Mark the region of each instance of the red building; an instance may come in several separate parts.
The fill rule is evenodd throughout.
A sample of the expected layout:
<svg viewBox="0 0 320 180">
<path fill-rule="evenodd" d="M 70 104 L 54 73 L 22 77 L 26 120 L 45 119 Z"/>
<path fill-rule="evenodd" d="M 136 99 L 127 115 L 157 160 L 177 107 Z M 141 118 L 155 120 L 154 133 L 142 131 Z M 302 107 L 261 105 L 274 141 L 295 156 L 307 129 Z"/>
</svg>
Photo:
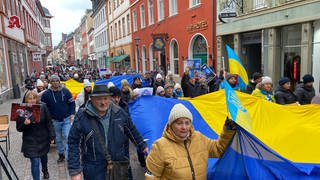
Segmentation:
<svg viewBox="0 0 320 180">
<path fill-rule="evenodd" d="M 70 34 L 67 39 L 66 42 L 67 59 L 67 64 L 74 65 L 75 65 L 75 58 L 74 45 L 74 41 L 73 34 Z"/>
<path fill-rule="evenodd" d="M 216 65 L 215 59 L 216 55 L 216 42 L 214 29 L 216 16 L 212 1 L 196 0 L 159 0 L 155 1 L 151 0 L 144 0 L 140 1 L 130 0 L 131 6 L 132 41 L 132 45 L 135 53 L 135 64 L 134 69 L 143 72 L 151 70 L 162 69 L 166 74 L 169 70 L 176 75 L 183 75 L 186 60 L 191 59 L 200 58 L 203 64 Z"/>
</svg>

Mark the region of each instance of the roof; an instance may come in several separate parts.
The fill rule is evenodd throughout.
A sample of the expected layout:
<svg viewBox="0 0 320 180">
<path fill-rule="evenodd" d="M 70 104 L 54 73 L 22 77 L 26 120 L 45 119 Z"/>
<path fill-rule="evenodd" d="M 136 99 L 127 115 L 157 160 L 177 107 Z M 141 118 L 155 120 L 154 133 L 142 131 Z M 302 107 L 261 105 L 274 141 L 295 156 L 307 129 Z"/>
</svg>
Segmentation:
<svg viewBox="0 0 320 180">
<path fill-rule="evenodd" d="M 46 8 L 42 6 L 42 8 L 46 17 L 53 17 L 47 8 Z"/>
</svg>

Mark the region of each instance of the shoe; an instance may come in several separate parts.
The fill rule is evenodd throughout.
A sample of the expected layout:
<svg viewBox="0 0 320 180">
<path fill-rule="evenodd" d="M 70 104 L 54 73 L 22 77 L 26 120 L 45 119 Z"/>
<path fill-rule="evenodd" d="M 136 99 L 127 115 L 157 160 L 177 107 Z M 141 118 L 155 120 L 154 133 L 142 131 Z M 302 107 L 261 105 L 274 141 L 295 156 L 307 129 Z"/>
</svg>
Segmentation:
<svg viewBox="0 0 320 180">
<path fill-rule="evenodd" d="M 49 179 L 49 175 L 48 171 L 44 172 L 43 173 L 43 179 Z"/>
<path fill-rule="evenodd" d="M 59 160 L 58 158 L 57 163 L 59 163 L 64 162 L 65 158 L 66 157 L 62 154 L 59 154 Z"/>
</svg>

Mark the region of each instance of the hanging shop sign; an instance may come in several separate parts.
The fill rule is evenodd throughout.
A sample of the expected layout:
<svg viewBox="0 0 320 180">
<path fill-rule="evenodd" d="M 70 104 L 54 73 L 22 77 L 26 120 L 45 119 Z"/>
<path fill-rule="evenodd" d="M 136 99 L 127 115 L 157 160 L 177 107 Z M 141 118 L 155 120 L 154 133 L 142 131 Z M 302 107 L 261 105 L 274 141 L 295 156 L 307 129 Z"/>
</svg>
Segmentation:
<svg viewBox="0 0 320 180">
<path fill-rule="evenodd" d="M 9 19 L 9 23 L 8 27 L 11 28 L 21 28 L 21 24 L 20 19 L 18 16 L 11 16 Z"/>
<path fill-rule="evenodd" d="M 38 62 L 42 60 L 41 53 L 42 52 L 34 52 L 33 54 L 32 52 L 32 57 L 33 61 Z"/>
<path fill-rule="evenodd" d="M 235 10 L 236 9 L 229 8 L 225 8 L 227 9 L 223 9 L 219 14 L 218 17 L 221 22 L 226 23 L 232 22 L 237 16 L 237 14 Z"/>
<path fill-rule="evenodd" d="M 169 40 L 168 39 L 168 33 L 160 33 L 158 34 L 152 34 L 153 40 L 153 50 L 156 51 L 163 51 L 165 47 L 165 41 Z"/>
<path fill-rule="evenodd" d="M 203 21 L 199 21 L 199 22 L 187 25 L 186 29 L 187 29 L 188 32 L 199 31 L 199 30 L 203 30 L 208 28 L 208 22 L 204 20 Z"/>
</svg>

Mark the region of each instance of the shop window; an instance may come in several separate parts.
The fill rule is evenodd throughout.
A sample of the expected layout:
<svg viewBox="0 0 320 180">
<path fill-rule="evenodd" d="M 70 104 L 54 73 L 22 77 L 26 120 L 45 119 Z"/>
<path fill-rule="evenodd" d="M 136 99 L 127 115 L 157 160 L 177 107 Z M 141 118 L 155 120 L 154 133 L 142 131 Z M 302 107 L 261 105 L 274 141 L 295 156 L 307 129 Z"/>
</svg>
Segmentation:
<svg viewBox="0 0 320 180">
<path fill-rule="evenodd" d="M 6 66 L 4 54 L 3 42 L 1 36 L 0 38 L 0 92 L 2 92 L 7 89 L 8 89 L 8 88 L 7 71 Z"/>
<path fill-rule="evenodd" d="M 266 3 L 265 0 L 253 0 L 253 9 L 258 9 L 266 7 Z"/>
</svg>

